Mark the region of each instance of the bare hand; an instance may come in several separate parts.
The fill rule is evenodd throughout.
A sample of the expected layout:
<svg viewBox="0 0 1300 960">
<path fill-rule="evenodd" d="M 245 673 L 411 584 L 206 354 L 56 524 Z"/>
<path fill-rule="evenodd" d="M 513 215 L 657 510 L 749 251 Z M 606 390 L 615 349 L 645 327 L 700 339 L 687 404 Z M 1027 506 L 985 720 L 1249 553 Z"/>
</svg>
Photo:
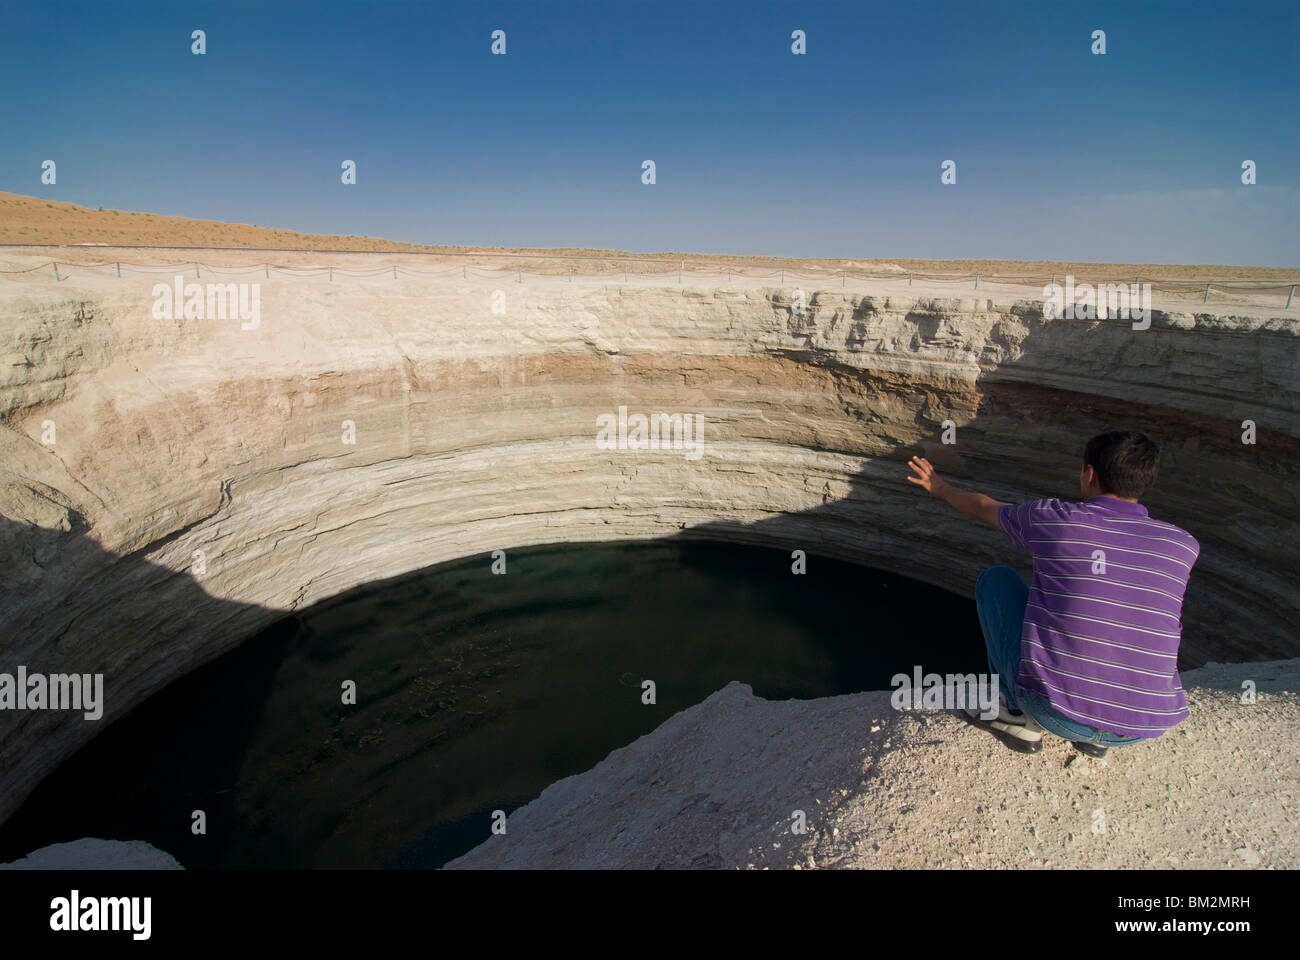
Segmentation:
<svg viewBox="0 0 1300 960">
<path fill-rule="evenodd" d="M 920 486 L 933 495 L 938 496 L 944 482 L 936 473 L 932 465 L 926 458 L 913 456 L 909 461 L 909 466 L 916 475 L 906 478 L 911 482 Z"/>
</svg>

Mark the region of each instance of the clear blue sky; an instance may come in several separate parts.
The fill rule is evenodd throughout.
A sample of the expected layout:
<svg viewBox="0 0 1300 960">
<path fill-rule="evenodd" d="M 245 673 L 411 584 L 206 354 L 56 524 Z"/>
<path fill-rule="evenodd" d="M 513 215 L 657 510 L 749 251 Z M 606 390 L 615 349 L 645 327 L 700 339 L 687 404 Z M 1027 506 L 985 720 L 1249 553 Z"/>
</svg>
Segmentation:
<svg viewBox="0 0 1300 960">
<path fill-rule="evenodd" d="M 1300 265 L 1299 4 L 1292 2 L 764 2 L 370 2 L 11 2 L 0 7 L 0 189 L 88 205 L 416 242 L 802 256 L 1037 259 L 1290 266 Z M 507 31 L 507 55 L 490 55 L 490 33 Z M 57 161 L 57 185 L 40 184 L 41 161 Z M 1106 30 L 1107 55 L 1090 54 L 1092 30 Z M 194 28 L 207 31 L 207 55 L 189 52 Z M 793 29 L 807 31 L 807 55 L 790 53 Z M 344 159 L 357 162 L 357 185 L 339 183 Z M 1257 163 L 1257 186 L 1241 185 L 1241 162 Z M 942 161 L 957 162 L 957 184 L 940 184 Z M 641 184 L 641 162 L 657 163 L 657 184 Z"/>
</svg>

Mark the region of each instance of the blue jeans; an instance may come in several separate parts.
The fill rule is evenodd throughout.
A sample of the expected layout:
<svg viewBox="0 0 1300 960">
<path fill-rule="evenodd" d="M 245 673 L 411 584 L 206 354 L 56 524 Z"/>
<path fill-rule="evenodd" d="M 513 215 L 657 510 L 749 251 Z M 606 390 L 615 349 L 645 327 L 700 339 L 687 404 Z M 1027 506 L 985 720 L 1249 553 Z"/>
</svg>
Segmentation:
<svg viewBox="0 0 1300 960">
<path fill-rule="evenodd" d="M 985 570 L 978 579 L 975 592 L 978 613 L 986 644 L 990 672 L 998 674 L 1001 692 L 1009 707 L 1027 713 L 1048 732 L 1073 742 L 1084 742 L 1108 747 L 1134 744 L 1142 739 L 1099 730 L 1067 717 L 1052 707 L 1046 696 L 1016 685 L 1021 653 L 1021 637 L 1027 602 L 1028 588 L 1018 572 L 1010 566 L 995 566 Z"/>
</svg>

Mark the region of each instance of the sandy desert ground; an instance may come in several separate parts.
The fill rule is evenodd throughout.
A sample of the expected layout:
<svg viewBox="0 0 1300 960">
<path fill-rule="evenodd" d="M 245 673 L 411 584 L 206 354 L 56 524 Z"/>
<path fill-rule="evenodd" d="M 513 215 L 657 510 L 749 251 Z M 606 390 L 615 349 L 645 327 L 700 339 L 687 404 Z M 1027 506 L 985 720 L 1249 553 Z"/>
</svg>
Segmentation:
<svg viewBox="0 0 1300 960">
<path fill-rule="evenodd" d="M 678 252 L 638 253 L 592 249 L 477 248 L 448 244 L 425 246 L 367 237 L 316 235 L 258 226 L 87 207 L 0 192 L 0 245 L 60 249 L 56 257 L 84 263 L 110 259 L 127 263 L 185 262 L 182 249 L 134 250 L 128 248 L 223 248 L 222 263 L 262 263 L 267 257 L 231 255 L 236 250 L 356 252 L 420 255 L 417 261 L 395 256 L 397 262 L 489 267 L 566 277 L 571 266 L 579 276 L 615 278 L 623 272 L 655 276 L 671 274 L 680 266 L 695 277 L 725 275 L 729 270 L 767 279 L 784 269 L 790 278 L 822 277 L 832 282 L 841 271 L 862 276 L 970 277 L 976 274 L 1004 278 L 1031 278 L 1036 289 L 1051 276 L 1071 275 L 1082 282 L 1129 281 L 1136 277 L 1167 281 L 1154 288 L 1194 303 L 1192 285 L 1217 280 L 1251 284 L 1285 296 L 1286 288 L 1300 277 L 1300 269 L 1212 265 L 1108 264 L 1049 261 L 874 259 L 850 258 L 815 259 L 772 256 L 725 256 Z M 283 254 L 271 258 L 277 263 L 299 267 L 330 263 L 329 258 Z M 92 245 L 85 249 L 65 249 L 73 245 Z"/>
</svg>

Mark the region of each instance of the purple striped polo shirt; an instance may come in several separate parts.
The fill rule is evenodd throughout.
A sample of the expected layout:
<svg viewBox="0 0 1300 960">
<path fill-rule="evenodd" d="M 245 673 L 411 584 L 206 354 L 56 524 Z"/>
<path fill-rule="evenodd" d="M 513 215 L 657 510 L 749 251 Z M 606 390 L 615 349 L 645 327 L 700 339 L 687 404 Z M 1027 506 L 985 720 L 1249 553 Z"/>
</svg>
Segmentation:
<svg viewBox="0 0 1300 960">
<path fill-rule="evenodd" d="M 1200 545 L 1185 529 L 1149 517 L 1146 506 L 1100 495 L 1081 503 L 1051 499 L 1004 505 L 998 509 L 998 523 L 1018 547 L 1032 552 L 1034 569 L 1021 636 L 1021 660 L 1016 682 L 1021 687 L 1045 695 L 1057 711 L 1088 726 L 1129 736 L 1156 738 L 1189 716 L 1176 664 L 1181 635 L 1181 607 L 1191 569 L 1199 555 Z"/>
</svg>

